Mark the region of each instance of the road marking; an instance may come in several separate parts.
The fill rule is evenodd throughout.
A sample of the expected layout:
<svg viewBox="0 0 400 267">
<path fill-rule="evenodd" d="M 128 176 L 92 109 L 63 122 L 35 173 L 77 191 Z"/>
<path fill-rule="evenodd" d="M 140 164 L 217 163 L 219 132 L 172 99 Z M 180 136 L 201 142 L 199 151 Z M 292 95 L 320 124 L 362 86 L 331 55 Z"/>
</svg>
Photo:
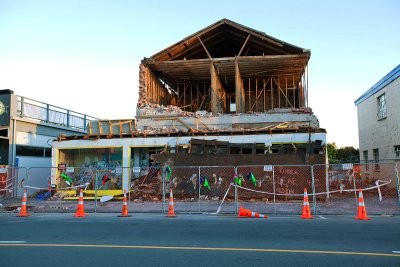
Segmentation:
<svg viewBox="0 0 400 267">
<path fill-rule="evenodd" d="M 281 253 L 293 253 L 316 254 L 323 254 L 346 255 L 358 255 L 369 256 L 392 257 L 400 257 L 400 255 L 384 253 L 364 252 L 339 251 L 307 250 L 296 250 L 274 249 L 250 248 L 244 248 L 204 247 L 187 247 L 165 246 L 145 246 L 123 245 L 109 245 L 87 244 L 31 244 L 27 243 L 25 244 L 0 244 L 0 247 L 7 247 L 5 246 L 14 247 L 70 247 L 93 248 L 112 248 L 135 249 L 144 249 L 179 250 L 216 251 L 228 251 L 251 252 Z"/>
<path fill-rule="evenodd" d="M 19 244 L 26 243 L 26 241 L 0 241 L 0 244 Z"/>
<path fill-rule="evenodd" d="M 319 218 L 323 219 L 327 219 L 327 218 L 320 215 L 319 214 Z"/>
</svg>

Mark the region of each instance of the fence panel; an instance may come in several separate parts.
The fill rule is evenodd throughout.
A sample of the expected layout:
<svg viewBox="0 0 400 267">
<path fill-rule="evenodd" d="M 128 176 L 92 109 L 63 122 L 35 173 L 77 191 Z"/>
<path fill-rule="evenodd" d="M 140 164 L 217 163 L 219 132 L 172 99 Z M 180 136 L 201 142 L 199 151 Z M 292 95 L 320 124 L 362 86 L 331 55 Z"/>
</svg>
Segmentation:
<svg viewBox="0 0 400 267">
<path fill-rule="evenodd" d="M 93 194 L 91 198 L 95 199 L 94 200 L 94 206 L 95 212 L 122 212 L 123 188 L 123 175 L 124 173 L 128 174 L 130 169 L 131 168 L 115 167 L 109 167 L 104 169 L 98 169 L 94 170 L 94 177 L 93 190 L 85 190 L 85 195 Z"/>
<path fill-rule="evenodd" d="M 23 193 L 23 187 L 27 179 L 27 168 L 19 168 L 4 166 L 0 166 L 0 199 L 5 200 L 13 200 L 22 197 Z"/>
<path fill-rule="evenodd" d="M 200 205 L 199 212 L 215 212 L 218 208 L 222 200 L 232 181 L 233 174 L 235 173 L 235 166 L 201 166 L 200 169 L 199 183 L 200 185 L 200 197 L 199 201 Z M 235 213 L 234 190 L 232 187 L 224 200 L 223 213 Z"/>
<path fill-rule="evenodd" d="M 130 212 L 162 212 L 163 208 L 163 176 L 161 167 L 138 167 L 136 168 L 131 168 L 130 173 L 130 184 L 129 189 L 128 203 Z"/>
<path fill-rule="evenodd" d="M 163 176 L 165 188 L 164 192 L 165 192 L 164 212 L 168 211 L 168 206 L 169 194 L 171 188 L 173 192 L 175 212 L 200 212 L 199 191 L 199 167 L 181 167 L 167 166 L 163 168 Z"/>
<path fill-rule="evenodd" d="M 398 202 L 397 179 L 395 171 L 395 165 L 390 163 L 368 164 L 363 164 L 356 163 L 352 164 L 315 165 L 313 167 L 315 180 L 326 180 L 325 190 L 316 190 L 317 196 L 317 203 L 315 211 L 318 214 L 356 214 L 357 210 L 358 193 L 357 189 L 363 189 L 364 201 L 367 209 L 367 213 L 372 214 L 400 214 Z M 385 184 L 384 186 L 370 190 L 367 188 L 375 187 L 379 184 Z M 382 200 L 379 197 L 379 191 L 381 191 Z"/>
<path fill-rule="evenodd" d="M 400 214 L 400 210 L 397 187 L 397 180 L 394 163 L 370 163 L 368 164 L 354 164 L 354 172 L 356 188 L 362 188 L 363 192 L 364 200 L 368 214 Z M 369 190 L 364 190 L 372 187 L 376 187 L 381 184 L 385 184 L 383 186 Z"/>
<path fill-rule="evenodd" d="M 28 197 L 34 211 L 37 212 L 52 212 L 56 211 L 61 212 L 75 212 L 80 189 L 84 189 L 85 207 L 85 211 L 90 212 L 94 211 L 95 206 L 93 201 L 88 201 L 89 199 L 93 199 L 94 177 L 95 172 L 92 168 L 86 167 L 67 167 L 63 169 L 44 167 L 33 167 L 28 170 L 29 178 L 27 184 L 26 184 Z"/>
<path fill-rule="evenodd" d="M 355 215 L 357 211 L 358 189 L 362 187 L 367 214 L 400 214 L 398 167 L 393 163 L 379 163 L 358 164 L 317 165 L 272 165 L 226 166 L 176 167 L 172 166 L 141 168 L 128 168 L 116 167 L 103 170 L 87 167 L 67 167 L 61 170 L 57 168 L 16 168 L 6 167 L 0 168 L 0 199 L 4 209 L 17 209 L 20 205 L 23 189 L 27 188 L 28 200 L 28 209 L 34 212 L 68 212 L 75 213 L 80 188 L 84 188 L 85 212 L 110 212 L 121 213 L 123 189 L 128 187 L 128 198 L 129 212 L 168 212 L 169 189 L 172 188 L 174 196 L 174 208 L 177 213 L 206 212 L 235 213 L 239 206 L 261 213 L 300 214 L 302 209 L 304 187 L 309 194 L 311 211 L 315 214 L 347 214 Z M 230 185 L 241 180 L 241 186 L 236 188 Z M 128 185 L 123 184 L 123 177 L 128 177 Z"/>
<path fill-rule="evenodd" d="M 237 166 L 237 173 L 238 177 L 243 179 L 246 185 L 238 189 L 238 205 L 257 212 L 268 213 L 300 214 L 302 208 L 304 187 L 310 194 L 313 190 L 311 170 L 311 166 L 303 165 L 267 165 L 263 166 Z M 251 183 L 251 173 L 255 176 L 256 183 Z"/>
</svg>

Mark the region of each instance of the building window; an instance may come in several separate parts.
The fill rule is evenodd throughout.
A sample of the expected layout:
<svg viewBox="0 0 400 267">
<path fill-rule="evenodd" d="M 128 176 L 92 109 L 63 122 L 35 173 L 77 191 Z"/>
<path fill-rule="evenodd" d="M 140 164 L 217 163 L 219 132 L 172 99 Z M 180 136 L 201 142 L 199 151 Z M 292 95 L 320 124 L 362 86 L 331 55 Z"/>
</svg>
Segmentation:
<svg viewBox="0 0 400 267">
<path fill-rule="evenodd" d="M 375 164 L 376 162 L 375 167 L 375 171 L 379 171 L 379 149 L 373 149 L 373 157 Z"/>
<path fill-rule="evenodd" d="M 394 153 L 396 158 L 400 158 L 400 145 L 395 145 L 394 148 Z"/>
<path fill-rule="evenodd" d="M 364 150 L 366 151 L 363 151 L 363 157 L 365 162 L 368 163 L 368 150 Z"/>
<path fill-rule="evenodd" d="M 51 148 L 38 147 L 23 145 L 16 145 L 16 156 L 23 156 L 42 157 L 51 157 Z"/>
<path fill-rule="evenodd" d="M 383 119 L 387 117 L 386 102 L 386 97 L 384 93 L 377 98 L 378 111 L 377 115 L 379 120 L 380 119 Z"/>
</svg>

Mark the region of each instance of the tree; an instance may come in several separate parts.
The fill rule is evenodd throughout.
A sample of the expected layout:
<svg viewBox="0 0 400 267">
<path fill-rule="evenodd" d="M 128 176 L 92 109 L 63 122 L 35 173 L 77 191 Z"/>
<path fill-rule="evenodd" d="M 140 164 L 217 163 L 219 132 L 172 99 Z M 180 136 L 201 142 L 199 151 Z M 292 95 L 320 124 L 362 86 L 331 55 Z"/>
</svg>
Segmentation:
<svg viewBox="0 0 400 267">
<path fill-rule="evenodd" d="M 359 162 L 359 149 L 354 148 L 349 146 L 341 148 L 337 148 L 336 143 L 334 142 L 332 143 L 327 143 L 328 159 L 330 164 L 348 163 L 352 163 Z"/>
<path fill-rule="evenodd" d="M 359 149 L 355 149 L 357 148 L 346 146 L 348 147 L 344 147 L 337 150 L 337 157 L 342 163 L 346 163 L 359 162 Z"/>
</svg>

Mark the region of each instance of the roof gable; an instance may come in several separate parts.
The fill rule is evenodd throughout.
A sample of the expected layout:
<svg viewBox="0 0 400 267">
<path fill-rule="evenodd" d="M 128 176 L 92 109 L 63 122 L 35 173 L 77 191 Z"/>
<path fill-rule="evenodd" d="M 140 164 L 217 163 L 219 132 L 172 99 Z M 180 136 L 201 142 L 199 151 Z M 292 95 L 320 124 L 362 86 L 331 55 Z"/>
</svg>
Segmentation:
<svg viewBox="0 0 400 267">
<path fill-rule="evenodd" d="M 356 106 L 363 102 L 365 100 L 379 91 L 395 80 L 399 77 L 400 77 L 400 65 L 396 67 L 390 72 L 386 75 L 367 91 L 354 102 Z"/>
<path fill-rule="evenodd" d="M 227 19 L 223 19 L 191 35 L 169 47 L 161 51 L 150 57 L 150 60 L 154 62 L 166 61 L 199 59 L 231 57 L 239 56 L 256 56 L 279 55 L 295 55 L 307 53 L 310 51 L 287 43 L 272 37 L 264 33 L 242 25 Z"/>
</svg>

